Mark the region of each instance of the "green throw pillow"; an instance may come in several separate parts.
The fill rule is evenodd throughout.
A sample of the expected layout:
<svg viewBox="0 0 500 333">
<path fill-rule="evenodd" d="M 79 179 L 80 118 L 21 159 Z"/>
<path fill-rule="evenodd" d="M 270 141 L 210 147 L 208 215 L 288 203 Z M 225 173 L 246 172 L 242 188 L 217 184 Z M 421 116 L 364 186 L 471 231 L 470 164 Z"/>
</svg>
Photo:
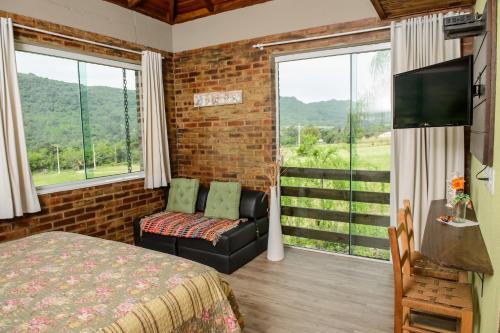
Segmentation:
<svg viewBox="0 0 500 333">
<path fill-rule="evenodd" d="M 239 211 L 241 192 L 241 185 L 236 182 L 214 182 L 211 183 L 208 195 L 204 216 L 214 218 L 229 219 L 234 220 L 239 219 Z"/>
<path fill-rule="evenodd" d="M 196 204 L 199 186 L 199 180 L 197 179 L 174 178 L 171 181 L 168 197 L 167 207 L 166 210 L 171 212 L 194 213 Z"/>
</svg>

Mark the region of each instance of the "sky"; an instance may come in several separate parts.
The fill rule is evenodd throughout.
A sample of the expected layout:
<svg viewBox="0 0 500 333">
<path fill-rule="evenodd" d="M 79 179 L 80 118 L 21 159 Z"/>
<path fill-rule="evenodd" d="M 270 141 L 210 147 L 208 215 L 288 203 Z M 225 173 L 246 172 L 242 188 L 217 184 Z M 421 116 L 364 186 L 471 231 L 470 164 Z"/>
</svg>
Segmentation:
<svg viewBox="0 0 500 333">
<path fill-rule="evenodd" d="M 280 96 L 293 96 L 305 103 L 309 103 L 334 99 L 339 100 L 349 100 L 351 93 L 350 54 L 292 61 L 280 63 L 279 68 L 279 90 Z M 367 52 L 353 55 L 353 64 L 355 68 L 353 97 L 363 98 L 369 101 L 369 111 L 388 111 L 390 107 L 390 74 L 388 70 L 386 75 L 373 75 L 371 68 L 371 63 L 376 52 Z M 15 56 L 19 73 L 32 73 L 39 76 L 55 80 L 73 83 L 78 83 L 78 62 L 74 60 L 25 52 L 17 51 Z M 85 63 L 86 74 L 81 81 L 90 86 L 105 86 L 117 88 L 123 88 L 122 75 L 122 69 L 108 66 Z M 135 89 L 135 77 L 132 70 L 127 70 L 128 89 Z"/>
<path fill-rule="evenodd" d="M 308 103 L 331 100 L 349 100 L 351 95 L 351 76 L 350 55 L 333 56 L 284 62 L 279 64 L 279 90 L 280 96 L 295 97 L 304 103 Z M 370 111 L 390 110 L 390 73 L 373 75 L 371 68 L 371 64 L 376 52 L 367 52 L 353 55 L 354 80 L 353 99 L 364 97 L 370 104 Z"/>
<path fill-rule="evenodd" d="M 78 62 L 74 60 L 19 51 L 16 51 L 16 60 L 18 72 L 27 74 L 31 73 L 41 77 L 72 83 L 78 83 Z M 122 69 L 109 66 L 85 63 L 86 75 L 86 84 L 89 86 L 105 86 L 117 88 L 123 88 L 123 77 Z M 135 89 L 135 77 L 132 70 L 127 70 L 128 89 Z"/>
</svg>

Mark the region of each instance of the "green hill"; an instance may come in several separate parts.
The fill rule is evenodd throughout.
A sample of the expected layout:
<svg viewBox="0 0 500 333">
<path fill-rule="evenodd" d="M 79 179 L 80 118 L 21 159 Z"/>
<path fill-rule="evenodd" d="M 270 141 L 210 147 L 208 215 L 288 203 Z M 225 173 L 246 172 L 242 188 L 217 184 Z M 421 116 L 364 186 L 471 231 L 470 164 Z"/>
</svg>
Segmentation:
<svg viewBox="0 0 500 333">
<path fill-rule="evenodd" d="M 22 104 L 26 138 L 28 147 L 32 150 L 53 145 L 59 145 L 59 147 L 81 147 L 82 129 L 80 109 L 80 96 L 78 84 L 47 79 L 31 74 L 18 73 L 18 77 Z M 124 104 L 123 89 L 98 86 L 88 86 L 87 104 L 92 141 L 113 143 L 123 142 L 125 137 Z M 137 122 L 136 101 L 135 91 L 129 90 L 128 94 L 131 136 L 137 140 L 139 127 Z"/>
<path fill-rule="evenodd" d="M 61 148 L 70 147 L 81 147 L 82 129 L 80 109 L 80 96 L 78 84 L 47 79 L 31 74 L 18 73 L 26 135 L 28 147 L 32 151 L 57 145 Z M 92 143 L 104 145 L 110 145 L 124 142 L 125 134 L 124 128 L 125 124 L 124 118 L 123 95 L 122 89 L 99 86 L 90 86 L 88 90 L 87 106 L 91 132 Z M 346 126 L 350 108 L 350 102 L 345 100 L 333 100 L 310 103 L 304 103 L 294 97 L 280 97 L 280 123 L 283 128 L 298 125 L 306 126 L 310 125 L 342 128 Z M 131 135 L 134 145 L 138 145 L 139 130 L 136 108 L 136 96 L 135 91 L 128 91 Z M 390 114 L 384 113 L 364 114 L 361 124 L 374 123 L 381 125 L 390 124 Z"/>
<path fill-rule="evenodd" d="M 350 108 L 350 101 L 334 100 L 309 103 L 306 104 L 294 97 L 280 97 L 280 126 L 306 125 L 327 126 L 343 127 L 346 123 Z"/>
</svg>

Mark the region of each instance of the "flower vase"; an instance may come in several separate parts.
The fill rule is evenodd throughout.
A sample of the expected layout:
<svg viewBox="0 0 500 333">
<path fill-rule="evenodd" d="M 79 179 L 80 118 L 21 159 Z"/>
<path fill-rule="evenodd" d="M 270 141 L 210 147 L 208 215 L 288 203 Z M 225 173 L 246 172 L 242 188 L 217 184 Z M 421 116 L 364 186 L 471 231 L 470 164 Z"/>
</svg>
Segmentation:
<svg viewBox="0 0 500 333">
<path fill-rule="evenodd" d="M 461 201 L 455 204 L 455 217 L 454 221 L 457 222 L 465 222 L 466 218 L 467 205 L 467 201 Z"/>
<path fill-rule="evenodd" d="M 447 179 L 446 194 L 446 199 L 447 201 L 446 206 L 450 208 L 454 208 L 454 204 L 453 201 L 457 193 L 457 191 L 453 186 L 453 180 L 460 178 L 460 174 L 458 172 L 454 171 L 449 175 Z"/>
<path fill-rule="evenodd" d="M 268 260 L 273 261 L 280 261 L 284 259 L 284 247 L 282 237 L 282 232 L 280 216 L 280 210 L 278 202 L 277 190 L 276 186 L 270 186 L 270 217 L 269 226 L 268 241 L 267 256 Z"/>
</svg>

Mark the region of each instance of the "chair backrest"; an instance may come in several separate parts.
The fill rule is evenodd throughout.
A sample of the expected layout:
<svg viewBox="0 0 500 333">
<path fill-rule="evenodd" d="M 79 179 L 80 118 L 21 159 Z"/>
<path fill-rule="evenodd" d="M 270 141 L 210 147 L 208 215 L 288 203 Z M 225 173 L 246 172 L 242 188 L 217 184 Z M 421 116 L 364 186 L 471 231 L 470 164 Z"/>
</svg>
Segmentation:
<svg viewBox="0 0 500 333">
<path fill-rule="evenodd" d="M 397 219 L 398 224 L 397 227 L 389 227 L 388 230 L 391 254 L 392 256 L 393 272 L 394 276 L 395 300 L 398 304 L 402 300 L 403 286 L 403 275 L 410 275 L 410 253 L 408 247 L 408 240 L 406 226 L 404 222 L 405 210 L 403 209 L 399 209 Z"/>
<path fill-rule="evenodd" d="M 410 255 L 410 260 L 412 256 L 413 257 L 415 250 L 415 238 L 413 222 L 412 213 L 410 202 L 409 200 L 403 200 L 403 204 L 404 210 L 405 211 L 404 218 L 408 236 L 408 240 Z"/>
</svg>

